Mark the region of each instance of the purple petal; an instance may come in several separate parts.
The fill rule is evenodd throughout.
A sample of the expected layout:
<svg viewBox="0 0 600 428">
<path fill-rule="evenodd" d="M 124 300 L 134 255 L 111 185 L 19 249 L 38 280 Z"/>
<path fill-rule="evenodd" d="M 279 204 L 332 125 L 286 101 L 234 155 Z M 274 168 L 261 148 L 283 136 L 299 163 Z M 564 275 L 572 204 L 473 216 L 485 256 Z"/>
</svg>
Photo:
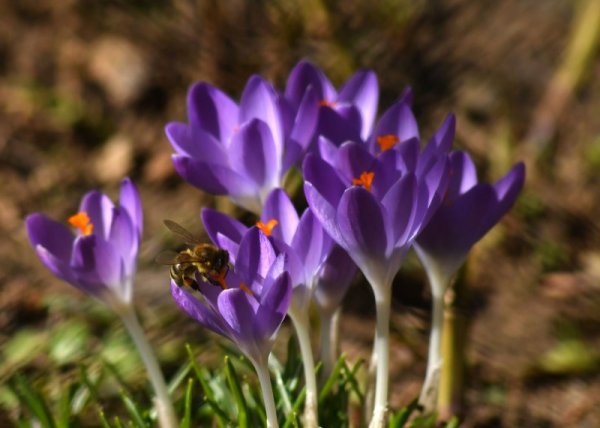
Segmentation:
<svg viewBox="0 0 600 428">
<path fill-rule="evenodd" d="M 173 154 L 172 158 L 175 169 L 182 178 L 191 184 L 211 194 L 220 195 L 226 194 L 231 195 L 252 195 L 257 193 L 258 189 L 250 183 L 248 179 L 227 167 L 196 160 L 188 157 Z"/>
<path fill-rule="evenodd" d="M 291 302 L 292 290 L 290 278 L 287 273 L 283 273 L 274 280 L 268 281 L 263 288 L 263 292 L 260 299 L 260 305 L 257 310 L 255 322 L 255 328 L 257 339 L 260 338 L 270 339 L 278 330 L 286 315 Z"/>
<path fill-rule="evenodd" d="M 280 168 L 278 165 L 279 160 L 276 156 L 275 144 L 271 132 L 265 123 L 257 119 L 252 119 L 251 121 L 244 124 L 239 131 L 233 136 L 229 152 L 231 168 L 242 176 L 246 177 L 251 180 L 258 188 L 274 183 L 279 177 Z"/>
<path fill-rule="evenodd" d="M 225 164 L 227 161 L 227 155 L 225 151 L 225 145 L 218 140 L 210 133 L 199 128 L 193 128 L 185 124 L 172 122 L 167 125 L 165 129 L 166 134 L 177 154 L 195 158 L 199 160 L 220 164 Z"/>
<path fill-rule="evenodd" d="M 291 245 L 302 262 L 306 273 L 307 280 L 313 277 L 316 273 L 317 268 L 329 251 L 331 244 L 331 239 L 324 231 L 320 223 L 315 217 L 311 210 L 307 208 L 302 216 Z"/>
<path fill-rule="evenodd" d="M 36 213 L 26 217 L 26 226 L 30 241 L 33 247 L 41 246 L 54 257 L 66 263 L 70 260 L 73 243 L 75 238 L 72 232 L 64 225 L 48 218 L 42 214 Z"/>
<path fill-rule="evenodd" d="M 126 275 L 130 275 L 135 272 L 137 255 L 139 243 L 139 237 L 131 221 L 129 214 L 124 209 L 115 208 L 113 216 L 113 222 L 109 234 L 109 241 L 114 245 L 114 249 L 119 253 L 123 261 L 126 271 Z"/>
<path fill-rule="evenodd" d="M 223 320 L 227 325 L 228 329 L 234 336 L 233 338 L 239 347 L 246 352 L 256 344 L 254 333 L 255 325 L 255 314 L 258 307 L 258 302 L 240 289 L 238 288 L 225 290 L 220 293 L 218 300 L 218 309 Z"/>
<path fill-rule="evenodd" d="M 353 142 L 347 142 L 342 145 L 338 151 L 338 154 L 335 165 L 338 171 L 348 183 L 351 183 L 353 179 L 360 177 L 361 173 L 369 171 L 372 172 L 372 167 L 374 158 L 365 148 L 364 144 Z"/>
<path fill-rule="evenodd" d="M 391 228 L 388 234 L 388 238 L 391 245 L 401 245 L 407 240 L 413 223 L 416 212 L 417 182 L 414 174 L 407 174 L 395 183 L 386 194 L 381 202 L 386 209 Z"/>
<path fill-rule="evenodd" d="M 336 219 L 345 245 L 341 245 L 351 254 L 355 254 L 360 258 L 381 260 L 385 259 L 388 243 L 387 231 L 389 227 L 387 223 L 388 219 L 383 215 L 382 207 L 369 191 L 361 187 L 352 187 L 344 192 L 339 204 Z"/>
<path fill-rule="evenodd" d="M 498 202 L 493 212 L 488 216 L 486 225 L 490 228 L 500 220 L 500 218 L 506 214 L 514 204 L 524 185 L 525 177 L 525 168 L 524 164 L 520 162 L 514 166 L 508 174 L 502 178 L 493 186 Z"/>
<path fill-rule="evenodd" d="M 328 312 L 334 310 L 339 307 L 357 271 L 357 267 L 346 251 L 336 244 L 332 249 L 323 265 L 319 275 L 318 284 L 314 292 L 314 297 L 319 307 Z"/>
<path fill-rule="evenodd" d="M 220 90 L 207 83 L 202 82 L 194 85 L 190 90 L 188 96 L 188 113 L 190 124 L 192 128 L 197 128 L 208 133 L 225 144 L 231 137 L 235 129 L 238 125 L 238 108 L 233 100 Z"/>
<path fill-rule="evenodd" d="M 347 141 L 361 141 L 361 120 L 360 113 L 356 107 L 352 106 L 341 108 L 338 111 L 327 106 L 321 106 L 319 113 L 319 119 L 317 127 L 317 134 L 322 135 L 336 145 L 340 145 Z"/>
<path fill-rule="evenodd" d="M 284 190 L 278 188 L 273 190 L 266 199 L 261 217 L 261 220 L 266 223 L 273 219 L 277 220 L 278 223 L 273 230 L 272 233 L 275 238 L 280 239 L 287 243 L 291 243 L 299 223 L 299 218 L 295 208 L 292 203 L 287 194 Z"/>
<path fill-rule="evenodd" d="M 316 91 L 313 87 L 309 87 L 302 99 L 297 112 L 290 136 L 291 139 L 296 142 L 305 150 L 306 150 L 311 142 L 318 123 L 319 111 L 319 100 Z"/>
<path fill-rule="evenodd" d="M 477 172 L 474 164 L 470 156 L 466 153 L 462 151 L 451 152 L 449 156 L 450 161 L 449 172 L 449 181 L 448 185 L 447 198 L 451 201 L 457 198 L 461 195 L 465 193 L 477 184 Z"/>
<path fill-rule="evenodd" d="M 419 164 L 417 170 L 418 174 L 425 174 L 438 159 L 447 155 L 451 148 L 454 139 L 455 131 L 455 115 L 449 114 L 424 149 L 419 160 Z"/>
<path fill-rule="evenodd" d="M 93 234 L 99 236 L 105 240 L 107 240 L 112 222 L 112 218 L 114 206 L 113 202 L 105 195 L 97 191 L 93 191 L 86 194 L 82 200 L 80 206 L 80 210 L 87 213 L 93 226 Z"/>
<path fill-rule="evenodd" d="M 72 270 L 67 261 L 57 257 L 47 249 L 40 244 L 39 244 L 34 247 L 42 263 L 57 277 L 77 287 L 77 283 L 76 278 Z"/>
<path fill-rule="evenodd" d="M 139 239 L 141 237 L 143 229 L 143 212 L 141 199 L 137 187 L 129 178 L 125 178 L 121 184 L 119 204 L 128 214 L 136 230 Z"/>
<path fill-rule="evenodd" d="M 361 137 L 364 141 L 370 135 L 377 110 L 378 105 L 379 89 L 376 74 L 372 71 L 360 71 L 355 74 L 343 87 L 340 91 L 337 99 L 354 105 L 359 109 L 362 119 L 362 126 Z"/>
<path fill-rule="evenodd" d="M 373 135 L 369 143 L 370 149 L 372 153 L 379 153 L 381 150 L 377 143 L 377 138 L 389 135 L 396 136 L 400 143 L 413 138 L 419 139 L 418 125 L 410 106 L 405 100 L 400 100 L 391 106 L 382 116 L 379 120 L 373 132 Z"/>
<path fill-rule="evenodd" d="M 277 100 L 277 94 L 270 84 L 258 76 L 255 75 L 250 78 L 243 92 L 240 103 L 240 123 L 244 123 L 253 119 L 259 119 L 266 124 L 272 135 L 276 150 L 275 157 L 281 159 L 283 154 L 284 140 L 282 119 Z"/>
<path fill-rule="evenodd" d="M 313 154 L 308 154 L 303 163 L 303 172 L 305 183 L 310 183 L 332 207 L 336 207 L 346 187 L 339 177 L 337 173 L 332 166 L 327 163 Z"/>
<path fill-rule="evenodd" d="M 205 327 L 227 338 L 228 336 L 220 318 L 213 312 L 191 294 L 179 287 L 171 280 L 171 293 L 177 305 L 184 310 L 187 314 Z"/>
<path fill-rule="evenodd" d="M 83 237 L 77 238 L 74 244 L 71 265 L 79 283 L 84 287 L 90 287 L 90 293 L 98 284 L 118 292 L 120 297 L 124 296 L 121 289 L 123 285 L 124 268 L 121 257 L 119 252 L 111 242 L 102 239 L 96 235 L 91 235 Z"/>
<path fill-rule="evenodd" d="M 201 211 L 201 218 L 206 231 L 212 242 L 219 245 L 219 240 L 218 235 L 224 236 L 234 242 L 240 243 L 243 236 L 246 232 L 248 228 L 236 219 L 220 212 L 209 208 L 203 208 Z"/>
<path fill-rule="evenodd" d="M 331 83 L 320 70 L 310 63 L 306 61 L 301 61 L 293 68 L 288 78 L 286 85 L 285 95 L 291 102 L 294 106 L 299 106 L 308 88 L 312 86 L 318 101 L 326 100 L 327 101 L 334 101 L 337 96 L 336 92 Z"/>
<path fill-rule="evenodd" d="M 276 257 L 275 252 L 268 238 L 256 227 L 251 227 L 243 237 L 239 247 L 235 261 L 235 273 L 247 284 L 251 284 L 258 274 L 264 278 Z"/>
</svg>

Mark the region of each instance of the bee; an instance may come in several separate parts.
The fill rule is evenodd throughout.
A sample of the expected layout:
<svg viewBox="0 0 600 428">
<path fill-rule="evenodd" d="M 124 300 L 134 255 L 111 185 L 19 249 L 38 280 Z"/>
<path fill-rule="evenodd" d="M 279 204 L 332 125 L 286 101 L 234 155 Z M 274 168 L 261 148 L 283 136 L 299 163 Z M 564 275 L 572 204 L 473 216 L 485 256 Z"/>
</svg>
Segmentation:
<svg viewBox="0 0 600 428">
<path fill-rule="evenodd" d="M 205 281 L 217 286 L 221 286 L 224 290 L 227 287 L 224 279 L 229 269 L 229 253 L 225 250 L 211 244 L 200 242 L 192 233 L 188 231 L 182 226 L 171 220 L 164 220 L 165 226 L 176 235 L 183 239 L 185 243 L 191 245 L 191 248 L 184 249 L 178 253 L 174 252 L 167 252 L 159 254 L 156 259 L 157 262 L 164 265 L 170 265 L 170 276 L 179 287 L 188 287 L 196 291 L 200 291 L 196 279 L 196 274 L 199 274 Z"/>
</svg>

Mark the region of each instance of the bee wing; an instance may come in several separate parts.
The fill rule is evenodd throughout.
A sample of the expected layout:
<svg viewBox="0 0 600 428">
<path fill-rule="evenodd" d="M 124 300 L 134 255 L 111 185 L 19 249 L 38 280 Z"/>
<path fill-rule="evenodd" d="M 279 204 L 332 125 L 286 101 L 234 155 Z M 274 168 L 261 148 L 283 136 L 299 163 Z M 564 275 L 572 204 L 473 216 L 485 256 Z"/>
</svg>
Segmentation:
<svg viewBox="0 0 600 428">
<path fill-rule="evenodd" d="M 200 241 L 190 232 L 182 226 L 175 222 L 171 220 L 165 219 L 163 222 L 168 229 L 173 233 L 177 235 L 183 239 L 185 243 L 192 244 L 196 244 Z"/>
<path fill-rule="evenodd" d="M 169 250 L 159 253 L 155 258 L 155 262 L 162 265 L 174 265 L 179 263 L 178 258 L 178 253 L 174 251 L 170 251 Z"/>
</svg>

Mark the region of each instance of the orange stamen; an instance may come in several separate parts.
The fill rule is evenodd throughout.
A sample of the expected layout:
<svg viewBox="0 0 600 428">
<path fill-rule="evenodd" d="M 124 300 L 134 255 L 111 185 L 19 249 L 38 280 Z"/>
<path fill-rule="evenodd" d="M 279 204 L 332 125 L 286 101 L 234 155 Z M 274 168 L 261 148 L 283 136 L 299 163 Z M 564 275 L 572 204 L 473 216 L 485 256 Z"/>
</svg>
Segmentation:
<svg viewBox="0 0 600 428">
<path fill-rule="evenodd" d="M 241 282 L 239 288 L 248 294 L 248 295 L 253 296 L 254 296 L 253 292 L 251 290 L 247 285 L 242 282 L 242 284 Z"/>
<path fill-rule="evenodd" d="M 400 141 L 399 137 L 396 135 L 390 134 L 386 134 L 388 135 L 382 135 L 377 137 L 377 143 L 380 147 L 381 151 L 383 152 L 390 149 Z"/>
<path fill-rule="evenodd" d="M 371 188 L 372 182 L 374 178 L 374 172 L 370 172 L 366 171 L 361 173 L 360 177 L 352 179 L 352 185 L 363 186 L 366 190 L 371 191 Z"/>
<path fill-rule="evenodd" d="M 257 221 L 256 225 L 266 236 L 270 236 L 274 228 L 278 223 L 277 219 L 272 219 L 267 222 L 268 223 L 264 223 L 261 221 Z"/>
<path fill-rule="evenodd" d="M 320 101 L 319 102 L 319 106 L 322 107 L 328 107 L 333 108 L 336 106 L 336 102 L 335 101 L 331 101 L 324 99 Z"/>
<path fill-rule="evenodd" d="M 212 279 L 218 283 L 221 287 L 221 288 L 225 290 L 229 288 L 225 280 L 225 277 L 227 273 L 227 271 L 225 271 L 218 274 L 219 275 L 214 275 Z"/>
<path fill-rule="evenodd" d="M 69 224 L 78 229 L 83 236 L 87 236 L 93 233 L 93 223 L 91 223 L 90 219 L 86 212 L 82 211 L 76 214 L 71 216 L 68 220 Z"/>
</svg>

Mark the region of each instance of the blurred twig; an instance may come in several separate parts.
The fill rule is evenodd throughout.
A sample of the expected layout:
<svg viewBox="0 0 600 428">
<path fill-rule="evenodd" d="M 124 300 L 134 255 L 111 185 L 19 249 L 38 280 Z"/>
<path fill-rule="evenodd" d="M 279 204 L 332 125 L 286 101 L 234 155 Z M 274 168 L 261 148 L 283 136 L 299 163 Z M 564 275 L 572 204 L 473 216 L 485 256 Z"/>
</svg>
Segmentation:
<svg viewBox="0 0 600 428">
<path fill-rule="evenodd" d="M 582 82 L 596 51 L 600 37 L 600 0 L 583 0 L 578 3 L 577 8 L 572 24 L 569 42 L 565 51 L 563 60 L 548 85 L 545 93 L 534 114 L 533 120 L 525 141 L 525 146 L 531 157 L 529 157 L 534 162 L 544 153 L 549 143 L 555 134 L 558 119 L 571 100 L 576 89 Z"/>
</svg>

